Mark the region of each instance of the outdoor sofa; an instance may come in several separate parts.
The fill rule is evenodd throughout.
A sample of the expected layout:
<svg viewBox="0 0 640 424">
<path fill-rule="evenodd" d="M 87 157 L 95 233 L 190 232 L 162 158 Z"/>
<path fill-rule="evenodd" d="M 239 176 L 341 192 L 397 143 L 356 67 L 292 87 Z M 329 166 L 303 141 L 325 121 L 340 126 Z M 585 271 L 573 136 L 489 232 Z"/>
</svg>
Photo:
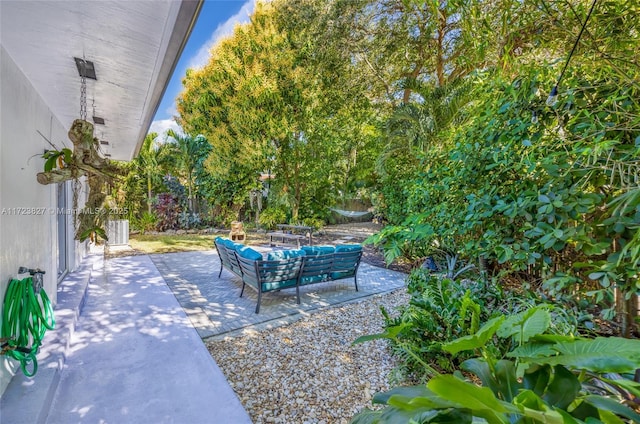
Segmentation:
<svg viewBox="0 0 640 424">
<path fill-rule="evenodd" d="M 301 286 L 353 277 L 356 291 L 358 291 L 357 278 L 357 271 L 362 255 L 362 247 L 357 244 L 339 244 L 335 246 L 303 246 L 299 249 L 274 251 L 269 253 L 264 258 L 263 254 L 251 248 L 222 237 L 216 237 L 215 244 L 221 263 L 219 278 L 225 268 L 242 279 L 243 284 L 240 297 L 242 297 L 246 285 L 250 286 L 258 292 L 256 313 L 259 313 L 262 294 L 288 288 L 296 288 L 297 303 L 301 304 L 299 290 Z"/>
</svg>

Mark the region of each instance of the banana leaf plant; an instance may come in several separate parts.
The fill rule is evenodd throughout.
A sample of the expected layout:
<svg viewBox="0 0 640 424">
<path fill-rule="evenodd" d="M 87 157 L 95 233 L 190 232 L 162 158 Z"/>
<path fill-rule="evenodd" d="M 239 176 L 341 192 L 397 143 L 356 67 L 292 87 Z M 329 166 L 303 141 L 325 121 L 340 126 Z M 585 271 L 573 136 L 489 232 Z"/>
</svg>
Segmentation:
<svg viewBox="0 0 640 424">
<path fill-rule="evenodd" d="M 426 385 L 393 388 L 390 392 L 375 394 L 373 404 L 387 405 L 384 409 L 374 411 L 366 409 L 353 418 L 352 424 L 443 423 L 533 424 L 537 423 L 560 424 L 620 424 L 640 422 L 640 382 L 633 380 L 634 373 L 640 368 L 640 340 L 614 337 L 598 337 L 593 339 L 546 334 L 551 319 L 544 305 L 507 317 L 501 316 L 490 320 L 473 335 L 463 337 L 443 345 L 443 349 L 452 354 L 469 350 L 479 355 L 462 363 L 461 370 L 481 381 L 481 386 L 466 379 L 461 372 L 435 375 Z M 494 337 L 511 338 L 514 348 L 503 358 L 497 358 L 491 344 Z"/>
</svg>

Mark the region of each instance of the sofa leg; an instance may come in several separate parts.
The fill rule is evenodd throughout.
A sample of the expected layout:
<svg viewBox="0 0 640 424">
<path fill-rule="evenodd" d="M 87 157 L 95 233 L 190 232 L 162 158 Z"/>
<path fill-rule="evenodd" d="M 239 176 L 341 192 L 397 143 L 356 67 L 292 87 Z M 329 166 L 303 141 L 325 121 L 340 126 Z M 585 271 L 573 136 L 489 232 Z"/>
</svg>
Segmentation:
<svg viewBox="0 0 640 424">
<path fill-rule="evenodd" d="M 245 287 L 245 283 L 243 281 L 242 289 L 239 297 L 242 297 Z"/>
<path fill-rule="evenodd" d="M 220 279 L 223 268 L 223 266 L 221 265 L 218 277 L 218 279 Z"/>
<path fill-rule="evenodd" d="M 357 276 L 354 276 L 354 280 L 355 286 L 356 291 L 360 291 L 358 289 L 357 279 Z"/>
<path fill-rule="evenodd" d="M 301 302 L 300 300 L 300 297 L 299 286 L 296 286 L 297 303 L 299 306 Z"/>
<path fill-rule="evenodd" d="M 258 297 L 257 304 L 255 312 L 257 314 L 259 314 L 261 299 L 261 294 L 262 294 L 259 290 L 258 295 Z"/>
</svg>

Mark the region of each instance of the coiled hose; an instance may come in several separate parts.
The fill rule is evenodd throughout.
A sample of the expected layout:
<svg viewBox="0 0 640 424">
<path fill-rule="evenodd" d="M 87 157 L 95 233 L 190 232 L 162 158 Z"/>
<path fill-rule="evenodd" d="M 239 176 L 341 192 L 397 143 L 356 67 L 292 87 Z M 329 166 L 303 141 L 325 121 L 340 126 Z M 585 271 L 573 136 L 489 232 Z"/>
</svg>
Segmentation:
<svg viewBox="0 0 640 424">
<path fill-rule="evenodd" d="M 13 279 L 9 284 L 5 297 L 2 318 L 1 337 L 7 341 L 1 352 L 20 362 L 22 372 L 30 378 L 36 374 L 38 367 L 36 356 L 47 329 L 52 330 L 55 325 L 55 320 L 52 305 L 44 289 L 40 289 L 37 296 L 34 290 L 33 283 L 33 277 L 28 277 L 21 280 Z M 32 364 L 32 371 L 28 370 L 28 364 Z"/>
</svg>

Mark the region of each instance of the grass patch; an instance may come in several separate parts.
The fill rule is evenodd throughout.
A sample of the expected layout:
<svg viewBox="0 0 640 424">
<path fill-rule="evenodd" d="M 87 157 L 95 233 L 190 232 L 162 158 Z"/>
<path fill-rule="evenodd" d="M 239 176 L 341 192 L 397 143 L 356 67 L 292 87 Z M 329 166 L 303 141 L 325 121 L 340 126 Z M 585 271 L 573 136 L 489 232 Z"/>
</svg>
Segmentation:
<svg viewBox="0 0 640 424">
<path fill-rule="evenodd" d="M 130 236 L 129 243 L 132 248 L 137 251 L 149 254 L 156 253 L 167 253 L 187 251 L 196 251 L 211 250 L 215 248 L 213 242 L 215 235 L 182 234 L 184 235 L 134 235 Z"/>
</svg>

